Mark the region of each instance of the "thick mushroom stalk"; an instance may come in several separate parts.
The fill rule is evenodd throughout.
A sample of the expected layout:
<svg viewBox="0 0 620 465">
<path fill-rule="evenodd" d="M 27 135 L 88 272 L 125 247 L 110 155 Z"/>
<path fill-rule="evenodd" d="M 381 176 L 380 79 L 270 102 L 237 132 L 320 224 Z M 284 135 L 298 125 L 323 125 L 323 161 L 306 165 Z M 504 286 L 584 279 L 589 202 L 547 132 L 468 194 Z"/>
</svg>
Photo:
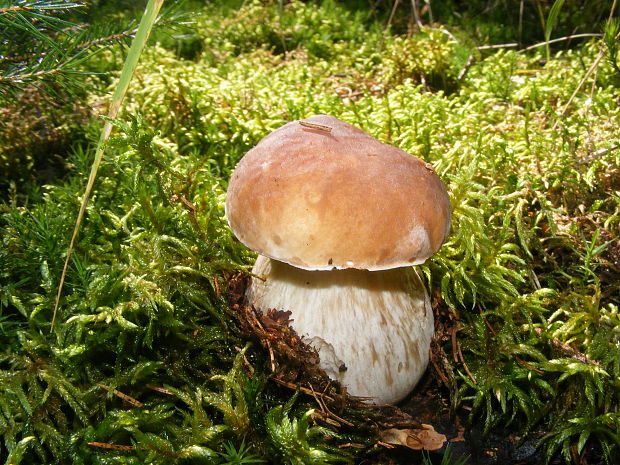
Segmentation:
<svg viewBox="0 0 620 465">
<path fill-rule="evenodd" d="M 370 271 L 355 269 L 320 271 L 307 271 L 260 255 L 252 272 L 263 279 L 254 278 L 248 293 L 249 300 L 255 307 L 265 310 L 272 308 L 292 311 L 292 326 L 304 341 L 319 351 L 321 366 L 331 378 L 346 386 L 349 394 L 369 398 L 374 403 L 394 403 L 404 398 L 418 381 L 426 369 L 433 330 L 433 315 L 424 285 L 412 267 L 404 267 L 381 271 Z"/>
</svg>

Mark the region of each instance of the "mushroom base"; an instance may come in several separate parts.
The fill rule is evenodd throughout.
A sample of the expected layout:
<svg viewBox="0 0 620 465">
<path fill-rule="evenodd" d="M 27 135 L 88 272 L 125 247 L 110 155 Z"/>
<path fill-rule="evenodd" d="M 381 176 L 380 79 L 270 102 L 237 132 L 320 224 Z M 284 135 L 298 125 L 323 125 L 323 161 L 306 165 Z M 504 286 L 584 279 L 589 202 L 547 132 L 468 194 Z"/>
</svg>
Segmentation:
<svg viewBox="0 0 620 465">
<path fill-rule="evenodd" d="M 253 278 L 248 293 L 249 303 L 264 311 L 270 308 L 292 311 L 292 326 L 305 342 L 317 349 L 321 360 L 320 364 L 329 376 L 343 384 L 351 395 L 370 398 L 374 403 L 395 403 L 402 399 L 412 390 L 423 374 L 428 363 L 430 344 L 434 328 L 433 316 L 428 295 L 421 280 L 413 268 L 409 267 L 382 271 L 354 270 L 308 271 L 259 255 L 252 273 L 264 279 Z"/>
</svg>

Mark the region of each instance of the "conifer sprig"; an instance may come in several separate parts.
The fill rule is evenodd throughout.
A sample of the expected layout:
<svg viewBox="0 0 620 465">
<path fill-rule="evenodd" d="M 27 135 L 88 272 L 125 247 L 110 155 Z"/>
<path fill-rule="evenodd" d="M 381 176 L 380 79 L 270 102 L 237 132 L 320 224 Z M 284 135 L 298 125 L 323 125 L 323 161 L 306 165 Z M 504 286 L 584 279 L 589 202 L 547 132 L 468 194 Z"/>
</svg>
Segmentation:
<svg viewBox="0 0 620 465">
<path fill-rule="evenodd" d="M 84 58 L 83 51 L 76 50 L 76 34 L 71 31 L 77 24 L 65 18 L 71 10 L 83 7 L 83 4 L 72 2 L 44 1 L 10 1 L 0 8 L 0 27 L 4 36 L 0 44 L 0 96 L 12 95 L 25 86 L 35 82 L 43 83 L 45 88 L 52 80 L 63 85 L 73 82 L 72 75 L 77 72 L 77 68 Z"/>
<path fill-rule="evenodd" d="M 80 20 L 80 14 L 86 11 L 87 2 L 21 0 L 7 2 L 0 7 L 0 30 L 3 36 L 0 42 L 0 97 L 5 98 L 15 97 L 25 86 L 34 85 L 49 94 L 57 94 L 60 89 L 71 94 L 87 85 L 83 75 L 92 74 L 85 68 L 85 63 L 96 53 L 116 43 L 126 43 L 137 33 L 137 25 L 132 21 L 113 21 L 102 24 L 86 24 Z M 183 21 L 172 8 L 157 18 L 154 26 L 164 25 L 175 26 Z"/>
</svg>

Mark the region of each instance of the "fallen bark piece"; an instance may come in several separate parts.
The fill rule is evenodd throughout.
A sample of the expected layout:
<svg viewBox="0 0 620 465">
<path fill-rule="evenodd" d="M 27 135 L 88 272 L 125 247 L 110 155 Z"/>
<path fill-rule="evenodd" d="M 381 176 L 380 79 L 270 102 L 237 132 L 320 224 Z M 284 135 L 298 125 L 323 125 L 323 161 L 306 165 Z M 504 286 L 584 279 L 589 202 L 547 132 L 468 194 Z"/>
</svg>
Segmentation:
<svg viewBox="0 0 620 465">
<path fill-rule="evenodd" d="M 446 440 L 446 436 L 440 433 L 436 432 L 432 425 L 422 424 L 420 429 L 398 429 L 394 428 L 383 431 L 380 435 L 380 440 L 385 443 L 404 446 L 414 450 L 436 450 L 442 448 Z"/>
</svg>

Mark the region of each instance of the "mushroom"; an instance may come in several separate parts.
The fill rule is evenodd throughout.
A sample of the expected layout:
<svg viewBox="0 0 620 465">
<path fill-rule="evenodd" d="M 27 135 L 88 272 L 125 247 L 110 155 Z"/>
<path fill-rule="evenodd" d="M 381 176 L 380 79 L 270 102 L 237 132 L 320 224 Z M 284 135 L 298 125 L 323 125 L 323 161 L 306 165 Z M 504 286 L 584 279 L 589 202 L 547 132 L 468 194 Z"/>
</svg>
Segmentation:
<svg viewBox="0 0 620 465">
<path fill-rule="evenodd" d="M 449 232 L 451 211 L 446 189 L 431 165 L 399 149 L 383 143 L 357 128 L 330 116 L 318 115 L 307 119 L 288 123 L 265 137 L 241 159 L 231 177 L 227 193 L 226 216 L 232 231 L 242 243 L 259 254 L 253 270 L 254 277 L 247 293 L 250 303 L 263 311 L 272 308 L 291 311 L 292 328 L 319 353 L 321 366 L 330 377 L 340 382 L 351 395 L 370 398 L 376 403 L 396 403 L 410 393 L 426 369 L 434 324 L 429 298 L 422 282 L 412 265 L 421 264 L 439 249 Z"/>
</svg>

